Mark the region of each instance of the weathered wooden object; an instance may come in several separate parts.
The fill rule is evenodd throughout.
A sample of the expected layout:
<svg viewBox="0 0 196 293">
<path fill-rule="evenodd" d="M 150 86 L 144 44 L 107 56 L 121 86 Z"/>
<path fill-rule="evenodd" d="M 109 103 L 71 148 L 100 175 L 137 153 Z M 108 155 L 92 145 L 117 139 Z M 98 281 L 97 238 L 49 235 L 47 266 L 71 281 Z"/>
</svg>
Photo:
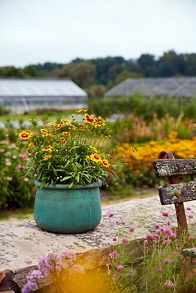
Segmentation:
<svg viewBox="0 0 196 293">
<path fill-rule="evenodd" d="M 159 192 L 160 200 L 162 205 L 174 204 L 175 205 L 177 221 L 178 225 L 178 235 L 179 239 L 184 233 L 188 237 L 188 227 L 185 212 L 183 201 L 184 202 L 196 200 L 196 181 L 193 179 L 196 174 L 196 159 L 182 159 L 176 160 L 171 152 L 162 151 L 159 155 L 158 160 L 154 161 L 154 165 L 156 173 L 159 177 L 166 177 L 168 182 L 166 185 L 159 187 Z M 184 255 L 187 272 L 190 272 L 192 279 L 192 274 L 196 275 L 196 248 L 187 248 L 182 251 L 183 256 Z M 180 183 L 183 176 L 190 176 L 190 181 L 184 183 Z"/>
<path fill-rule="evenodd" d="M 162 205 L 174 204 L 175 205 L 178 227 L 178 236 L 181 237 L 181 235 L 186 233 L 188 236 L 188 229 L 184 206 L 183 202 L 189 201 L 196 200 L 196 181 L 193 179 L 196 174 L 196 159 L 175 159 L 171 152 L 164 151 L 159 154 L 158 160 L 154 160 L 154 166 L 157 176 L 167 178 L 167 183 L 163 186 L 159 187 L 159 192 L 160 200 Z M 190 176 L 191 181 L 183 183 L 179 183 L 181 182 L 183 176 Z"/>
<path fill-rule="evenodd" d="M 9 293 L 21 293 L 21 291 L 19 287 L 15 281 L 13 280 L 14 276 L 14 274 L 13 272 L 9 270 L 4 270 L 6 271 L 0 272 L 0 292 Z"/>
</svg>

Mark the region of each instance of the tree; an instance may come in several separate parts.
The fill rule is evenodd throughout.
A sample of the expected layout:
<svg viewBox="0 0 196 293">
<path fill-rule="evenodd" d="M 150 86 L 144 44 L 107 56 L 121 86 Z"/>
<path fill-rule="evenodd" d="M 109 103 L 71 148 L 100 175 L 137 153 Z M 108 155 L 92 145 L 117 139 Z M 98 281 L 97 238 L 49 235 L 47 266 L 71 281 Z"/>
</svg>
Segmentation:
<svg viewBox="0 0 196 293">
<path fill-rule="evenodd" d="M 140 72 L 141 73 L 145 76 L 153 76 L 155 75 L 156 67 L 156 63 L 154 57 L 154 55 L 148 54 L 143 54 L 138 58 L 137 62 L 139 66 Z"/>
<path fill-rule="evenodd" d="M 126 70 L 123 71 L 117 76 L 115 80 L 115 84 L 118 84 L 129 78 L 134 78 L 132 79 L 137 78 L 141 78 L 142 76 L 141 74 L 133 72 L 130 72 Z"/>
<path fill-rule="evenodd" d="M 85 87 L 90 85 L 94 82 L 95 74 L 95 67 L 88 61 L 81 61 L 83 62 L 75 63 L 65 64 L 64 68 L 56 73 L 58 77 L 65 77 L 69 78 L 79 85 L 80 86 L 84 88 Z"/>
</svg>

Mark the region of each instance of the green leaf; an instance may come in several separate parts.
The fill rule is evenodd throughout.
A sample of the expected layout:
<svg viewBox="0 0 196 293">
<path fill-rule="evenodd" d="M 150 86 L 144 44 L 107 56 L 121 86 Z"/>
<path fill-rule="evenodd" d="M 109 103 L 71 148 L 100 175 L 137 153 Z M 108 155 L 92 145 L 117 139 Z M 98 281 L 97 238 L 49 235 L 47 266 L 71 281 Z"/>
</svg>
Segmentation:
<svg viewBox="0 0 196 293">
<path fill-rule="evenodd" d="M 62 178 L 61 181 L 65 181 L 73 177 L 71 176 L 66 176 Z"/>
</svg>

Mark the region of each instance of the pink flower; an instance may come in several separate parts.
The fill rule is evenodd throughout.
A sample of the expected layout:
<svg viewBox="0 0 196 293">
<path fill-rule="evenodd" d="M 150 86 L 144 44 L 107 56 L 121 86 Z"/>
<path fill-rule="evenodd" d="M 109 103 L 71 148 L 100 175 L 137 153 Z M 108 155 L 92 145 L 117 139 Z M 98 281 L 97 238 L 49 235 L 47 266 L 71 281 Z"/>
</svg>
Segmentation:
<svg viewBox="0 0 196 293">
<path fill-rule="evenodd" d="M 190 207 L 188 207 L 185 209 L 189 211 L 193 209 L 189 206 Z"/>
<path fill-rule="evenodd" d="M 158 267 L 157 270 L 157 272 L 162 272 L 164 270 L 160 267 Z"/>
<path fill-rule="evenodd" d="M 164 264 L 168 264 L 172 261 L 168 258 L 164 258 L 163 262 Z"/>
<path fill-rule="evenodd" d="M 169 236 L 171 236 L 171 238 L 175 239 L 177 237 L 176 233 L 173 233 Z"/>
<path fill-rule="evenodd" d="M 165 239 L 164 241 L 163 239 L 163 244 L 167 245 L 171 243 L 171 240 L 169 239 Z"/>
<path fill-rule="evenodd" d="M 120 255 L 115 251 L 114 251 L 109 254 L 110 258 L 114 259 L 118 257 Z"/>
<path fill-rule="evenodd" d="M 163 228 L 162 232 L 167 235 L 171 236 L 173 232 L 172 229 L 168 228 Z"/>
<path fill-rule="evenodd" d="M 133 227 L 129 227 L 128 230 L 128 232 L 132 233 L 135 229 Z"/>
<path fill-rule="evenodd" d="M 147 239 L 159 239 L 160 237 L 160 235 L 156 233 L 150 233 L 146 234 L 144 238 Z"/>
<path fill-rule="evenodd" d="M 175 287 L 174 283 L 170 280 L 166 280 L 165 284 L 164 282 L 164 287 L 167 289 L 171 289 Z"/>
<path fill-rule="evenodd" d="M 113 214 L 115 213 L 109 212 L 107 216 L 109 217 L 107 218 L 111 218 L 115 215 Z"/>
<path fill-rule="evenodd" d="M 113 237 L 112 239 L 113 241 L 117 241 L 117 237 Z"/>
<path fill-rule="evenodd" d="M 189 217 L 187 218 L 192 219 L 193 217 L 193 215 L 191 214 L 187 216 Z"/>
<path fill-rule="evenodd" d="M 123 265 L 119 265 L 115 268 L 118 270 L 123 270 L 124 268 L 124 266 Z"/>
<path fill-rule="evenodd" d="M 162 227 L 158 224 L 155 224 L 155 229 L 160 229 Z"/>
<path fill-rule="evenodd" d="M 188 239 L 190 241 L 192 241 L 196 238 L 193 236 L 189 236 Z"/>
<path fill-rule="evenodd" d="M 117 220 L 116 223 L 118 225 L 125 225 L 125 222 L 122 220 Z"/>
<path fill-rule="evenodd" d="M 124 244 L 128 244 L 129 243 L 129 239 L 126 237 L 125 236 L 122 240 L 123 245 Z"/>
<path fill-rule="evenodd" d="M 162 211 L 162 215 L 165 217 L 168 217 L 169 216 L 169 212 L 165 210 L 166 211 Z"/>
</svg>

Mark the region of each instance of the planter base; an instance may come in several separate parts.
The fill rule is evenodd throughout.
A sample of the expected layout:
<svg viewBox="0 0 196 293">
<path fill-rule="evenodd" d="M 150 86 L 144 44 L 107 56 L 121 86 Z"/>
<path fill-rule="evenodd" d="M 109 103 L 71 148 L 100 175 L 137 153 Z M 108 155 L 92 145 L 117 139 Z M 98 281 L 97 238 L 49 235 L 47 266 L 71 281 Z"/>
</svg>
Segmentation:
<svg viewBox="0 0 196 293">
<path fill-rule="evenodd" d="M 47 187 L 40 189 L 40 183 L 36 182 L 37 189 L 34 208 L 34 217 L 36 222 L 39 227 L 47 231 L 58 233 L 69 234 L 76 233 L 80 233 L 95 229 L 101 220 L 101 204 L 99 188 L 101 184 L 100 182 L 85 186 L 77 186 L 70 188 L 66 185 L 47 186 Z"/>
</svg>

